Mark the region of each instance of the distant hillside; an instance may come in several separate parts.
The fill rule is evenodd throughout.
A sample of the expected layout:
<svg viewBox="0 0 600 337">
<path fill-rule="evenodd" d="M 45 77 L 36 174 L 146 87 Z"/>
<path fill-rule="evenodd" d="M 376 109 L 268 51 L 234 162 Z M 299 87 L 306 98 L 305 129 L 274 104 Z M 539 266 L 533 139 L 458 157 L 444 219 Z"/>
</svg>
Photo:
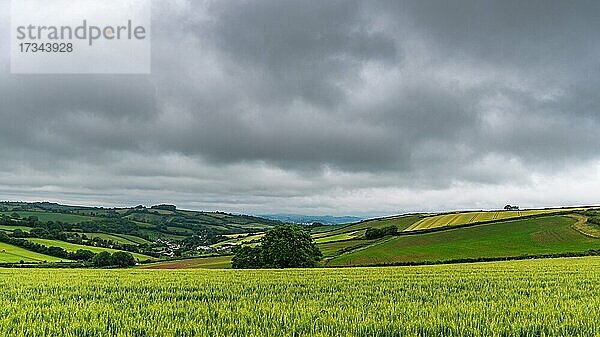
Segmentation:
<svg viewBox="0 0 600 337">
<path fill-rule="evenodd" d="M 260 217 L 279 221 L 286 223 L 301 224 L 311 224 L 316 222 L 327 225 L 331 225 L 344 224 L 356 222 L 363 220 L 364 219 L 359 217 L 353 216 L 327 216 L 329 215 L 321 216 L 304 215 L 292 214 L 266 214 L 264 215 L 259 215 Z"/>
<path fill-rule="evenodd" d="M 0 202 L 0 242 L 47 256 L 54 256 L 66 261 L 69 254 L 81 249 L 98 252 L 97 246 L 109 251 L 122 250 L 128 251 L 141 260 L 163 257 L 193 256 L 209 254 L 226 254 L 231 252 L 232 245 L 212 246 L 218 243 L 229 240 L 231 236 L 248 235 L 258 235 L 281 222 L 253 216 L 214 212 L 180 210 L 174 205 L 157 205 L 150 207 L 139 206 L 131 208 L 113 208 L 73 206 L 44 202 L 33 203 L 17 202 Z M 26 255 L 17 259 L 16 254 L 8 255 L 9 251 L 17 251 L 17 248 L 5 249 L 0 256 L 0 263 L 11 263 L 16 261 L 52 261 L 57 259 L 41 257 L 28 259 Z"/>
<path fill-rule="evenodd" d="M 0 202 L 0 265 L 31 264 L 61 261 L 65 264 L 87 264 L 95 253 L 128 251 L 140 262 L 150 263 L 150 268 L 227 268 L 235 247 L 260 245 L 265 232 L 273 226 L 284 223 L 324 224 L 306 227 L 325 257 L 321 264 L 325 266 L 355 266 L 472 261 L 530 256 L 559 256 L 589 254 L 600 254 L 600 210 L 596 207 L 560 208 L 529 210 L 463 211 L 428 214 L 409 214 L 362 220 L 357 217 L 313 216 L 282 214 L 266 215 L 271 218 L 215 212 L 180 210 L 174 205 L 165 204 L 148 207 L 118 208 L 84 207 L 45 203 Z"/>
<path fill-rule="evenodd" d="M 550 215 L 542 217 L 517 220 L 507 220 L 491 224 L 485 224 L 436 232 L 412 235 L 402 235 L 384 239 L 365 248 L 339 255 L 326 262 L 328 266 L 376 265 L 415 262 L 429 262 L 476 259 L 511 257 L 516 257 L 524 255 L 557 254 L 568 252 L 577 253 L 600 249 L 600 240 L 584 235 L 572 227 L 577 220 L 566 216 Z"/>
<path fill-rule="evenodd" d="M 460 211 L 436 214 L 416 214 L 387 217 L 363 221 L 354 224 L 330 227 L 324 226 L 312 228 L 312 235 L 325 257 L 324 265 L 331 266 L 382 265 L 393 264 L 428 263 L 462 260 L 468 261 L 486 259 L 515 258 L 522 256 L 531 256 L 583 254 L 589 251 L 600 253 L 600 213 L 597 207 L 575 207 L 512 211 Z"/>
</svg>

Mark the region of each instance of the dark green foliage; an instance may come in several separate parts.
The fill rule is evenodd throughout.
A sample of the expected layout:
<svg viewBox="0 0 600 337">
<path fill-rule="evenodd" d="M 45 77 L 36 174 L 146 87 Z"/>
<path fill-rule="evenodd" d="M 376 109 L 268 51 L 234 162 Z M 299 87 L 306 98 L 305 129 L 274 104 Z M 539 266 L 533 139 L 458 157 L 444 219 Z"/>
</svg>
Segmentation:
<svg viewBox="0 0 600 337">
<path fill-rule="evenodd" d="M 600 216 L 596 216 L 598 215 L 590 217 L 589 216 L 588 221 L 589 223 L 600 226 Z"/>
<path fill-rule="evenodd" d="M 98 267 L 103 267 L 110 266 L 112 265 L 112 261 L 111 254 L 108 252 L 104 251 L 95 255 L 93 259 L 93 264 Z"/>
<path fill-rule="evenodd" d="M 391 235 L 393 236 L 398 235 L 398 228 L 395 226 L 387 226 L 389 227 L 379 228 L 368 228 L 365 233 L 365 238 L 368 239 L 376 239 Z"/>
<path fill-rule="evenodd" d="M 126 267 L 133 266 L 137 263 L 135 259 L 131 253 L 118 251 L 119 252 L 114 252 L 111 256 L 112 264 L 113 266 L 122 267 Z"/>
<path fill-rule="evenodd" d="M 115 252 L 111 254 L 105 251 L 95 255 L 92 261 L 95 267 L 107 267 L 111 266 L 116 267 L 125 267 L 134 266 L 136 263 L 136 261 L 132 254 L 127 252 Z"/>
<path fill-rule="evenodd" d="M 176 211 L 176 206 L 174 205 L 164 204 L 160 204 L 162 205 L 157 205 L 151 206 L 151 209 L 155 209 L 171 211 Z"/>
<path fill-rule="evenodd" d="M 262 256 L 260 247 L 254 248 L 248 246 L 244 246 L 235 251 L 235 255 L 232 259 L 232 268 L 241 269 L 256 269 L 261 268 L 265 265 L 262 260 Z"/>
<path fill-rule="evenodd" d="M 12 237 L 1 231 L 0 232 L 0 242 L 6 243 L 26 249 L 35 252 L 42 254 L 68 259 L 69 255 L 63 248 L 57 247 L 47 247 L 43 245 L 23 239 L 19 238 Z"/>
<path fill-rule="evenodd" d="M 92 259 L 93 259 L 96 254 L 96 253 L 86 250 L 80 249 L 75 252 L 71 253 L 69 253 L 69 258 L 73 260 L 82 261 L 88 261 Z"/>
<path fill-rule="evenodd" d="M 233 268 L 307 268 L 316 266 L 317 262 L 322 258 L 322 254 L 315 244 L 309 233 L 301 227 L 296 225 L 283 225 L 270 229 L 262 239 L 260 246 L 255 248 L 245 247 L 237 250 L 232 264 Z"/>
</svg>

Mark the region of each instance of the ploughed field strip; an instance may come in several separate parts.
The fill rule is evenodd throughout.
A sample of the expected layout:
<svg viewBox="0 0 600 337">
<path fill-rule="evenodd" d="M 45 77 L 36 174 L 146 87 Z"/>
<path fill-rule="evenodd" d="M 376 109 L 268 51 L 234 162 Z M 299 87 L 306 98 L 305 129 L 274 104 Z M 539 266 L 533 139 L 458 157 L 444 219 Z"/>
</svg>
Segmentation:
<svg viewBox="0 0 600 337">
<path fill-rule="evenodd" d="M 545 210 L 533 210 L 511 211 L 480 211 L 443 214 L 424 217 L 404 230 L 406 232 L 432 229 L 455 226 L 480 223 L 484 222 L 500 220 L 515 219 L 521 217 L 536 215 L 548 214 L 565 211 L 565 209 L 547 209 Z"/>
<path fill-rule="evenodd" d="M 0 336 L 22 337 L 79 336 L 109 337 L 218 336 L 313 336 L 326 337 L 349 336 L 443 336 L 447 337 L 554 336 L 588 337 L 600 335 L 600 257 L 556 259 L 410 267 L 273 270 L 184 270 L 0 269 Z"/>
</svg>

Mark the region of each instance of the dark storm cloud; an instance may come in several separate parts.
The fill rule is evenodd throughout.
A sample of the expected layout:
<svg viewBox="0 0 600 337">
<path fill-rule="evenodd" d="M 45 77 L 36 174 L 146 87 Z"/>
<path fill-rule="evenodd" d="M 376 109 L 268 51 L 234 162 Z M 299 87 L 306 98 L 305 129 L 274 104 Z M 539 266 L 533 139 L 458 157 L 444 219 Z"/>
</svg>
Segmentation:
<svg viewBox="0 0 600 337">
<path fill-rule="evenodd" d="M 352 198 L 369 195 L 375 205 L 397 192 L 399 207 L 416 207 L 398 190 L 413 189 L 442 202 L 450 197 L 450 189 L 467 184 L 491 186 L 501 190 L 514 183 L 528 184 L 544 175 L 563 172 L 566 179 L 576 171 L 600 161 L 600 100 L 596 97 L 600 87 L 599 3 L 586 1 L 190 1 L 156 2 L 153 26 L 153 74 L 149 76 L 9 75 L 7 54 L 0 57 L 0 143 L 0 183 L 6 196 L 28 188 L 41 189 L 40 196 L 59 190 L 71 201 L 84 194 L 88 201 L 132 200 L 153 202 L 164 197 L 199 207 L 201 203 L 233 210 L 253 209 L 270 211 L 310 208 L 317 204 L 334 211 L 364 205 Z M 8 49 L 8 41 L 0 40 L 3 50 Z M 7 1 L 0 0 L 0 9 L 7 8 Z M 2 25 L 0 31 L 5 38 L 7 26 Z"/>
<path fill-rule="evenodd" d="M 400 61 L 401 55 L 392 37 L 374 28 L 376 20 L 365 15 L 362 1 L 275 1 L 268 1 L 229 3 L 214 9 L 216 23 L 209 28 L 219 49 L 240 65 L 254 67 L 263 74 L 267 83 L 277 95 L 273 98 L 287 101 L 298 98 L 329 107 L 338 103 L 347 96 L 344 86 L 358 80 L 358 74 L 363 63 L 370 61 L 394 64 Z"/>
</svg>

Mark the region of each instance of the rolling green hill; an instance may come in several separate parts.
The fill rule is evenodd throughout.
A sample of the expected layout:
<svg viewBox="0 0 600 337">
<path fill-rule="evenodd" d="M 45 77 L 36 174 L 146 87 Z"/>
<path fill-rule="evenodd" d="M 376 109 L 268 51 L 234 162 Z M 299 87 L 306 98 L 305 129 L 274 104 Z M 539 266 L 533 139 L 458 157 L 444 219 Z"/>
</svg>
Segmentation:
<svg viewBox="0 0 600 337">
<path fill-rule="evenodd" d="M 36 262 L 36 263 L 45 261 L 50 262 L 68 261 L 68 260 L 55 257 L 34 252 L 12 245 L 0 242 L 0 263 L 17 263 L 21 261 L 28 262 Z"/>
<path fill-rule="evenodd" d="M 257 246 L 266 230 L 281 223 L 251 216 L 212 212 L 181 210 L 171 205 L 160 205 L 151 207 L 117 208 L 78 207 L 47 203 L 0 202 L 0 237 L 8 248 L 0 256 L 0 263 L 55 261 L 64 260 L 64 256 L 75 259 L 74 255 L 61 254 L 51 249 L 45 250 L 23 244 L 23 239 L 49 247 L 59 247 L 70 253 L 80 249 L 97 253 L 103 251 L 128 251 L 141 261 L 168 258 L 167 268 L 215 268 L 226 267 L 236 246 L 244 245 Z M 407 214 L 367 220 L 343 225 L 309 227 L 317 245 L 325 257 L 323 266 L 343 266 L 415 263 L 430 263 L 550 254 L 579 253 L 600 248 L 600 214 L 586 208 L 557 208 L 513 211 L 470 211 L 429 214 Z M 399 232 L 385 232 L 380 236 L 364 238 L 368 228 L 383 229 L 394 225 Z M 596 220 L 588 222 L 593 216 Z"/>
<path fill-rule="evenodd" d="M 214 246 L 213 251 L 228 253 L 232 247 L 226 246 L 222 247 L 213 245 L 230 239 L 226 235 L 245 235 L 263 232 L 280 222 L 250 216 L 224 213 L 181 210 L 172 205 L 159 205 L 151 207 L 117 208 L 88 207 L 72 206 L 49 203 L 0 202 L 0 234 L 6 235 L 2 242 L 17 244 L 16 240 L 23 238 L 40 243 L 47 247 L 59 247 L 71 252 L 78 249 L 87 250 L 92 252 L 125 250 L 133 253 L 135 257 L 144 260 L 154 257 L 193 256 L 208 253 L 203 247 Z M 0 257 L 0 262 L 15 262 L 14 258 Z M 34 249 L 21 243 L 22 249 Z M 252 241 L 251 237 L 242 239 L 243 242 Z M 39 261 L 52 261 L 49 257 Z M 55 251 L 57 256 L 65 256 Z M 46 255 L 47 251 L 39 250 Z"/>
<path fill-rule="evenodd" d="M 124 234 L 117 234 L 95 233 L 86 233 L 80 233 L 91 239 L 97 238 L 117 243 L 122 244 L 136 245 L 144 242 L 149 243 L 149 241 L 136 237 L 132 236 L 128 236 Z"/>
<path fill-rule="evenodd" d="M 600 239 L 593 238 L 585 235 L 572 228 L 577 220 L 564 216 L 547 216 L 536 218 L 507 221 L 446 230 L 438 232 L 390 237 L 380 240 L 367 247 L 334 257 L 326 262 L 326 266 L 371 265 L 400 263 L 405 262 L 445 261 L 463 259 L 510 257 L 525 255 L 548 254 L 570 252 L 579 252 L 600 249 Z"/>
<path fill-rule="evenodd" d="M 13 214 L 17 214 L 20 218 L 25 219 L 31 217 L 36 217 L 40 222 L 54 221 L 58 221 L 66 223 L 76 223 L 86 221 L 91 221 L 99 219 L 96 217 L 82 215 L 63 213 L 57 213 L 45 211 L 12 211 L 10 212 L 1 212 L 0 214 L 3 215 L 8 216 Z"/>
<path fill-rule="evenodd" d="M 518 218 L 549 214 L 575 210 L 581 210 L 581 208 L 574 208 L 572 209 L 540 209 L 516 211 L 484 211 L 462 212 L 456 212 L 437 215 L 426 216 L 405 229 L 405 231 L 413 231 L 437 229 L 445 227 L 450 227 L 463 225 L 497 221 Z"/>
<path fill-rule="evenodd" d="M 0 216 L 15 218 L 26 224 L 30 218 L 34 218 L 39 222 L 46 222 L 50 221 L 71 224 L 90 224 L 120 219 L 122 223 L 128 222 L 134 225 L 132 231 L 138 231 L 142 238 L 147 239 L 168 238 L 173 235 L 180 236 L 186 236 L 209 233 L 220 235 L 238 233 L 247 233 L 265 230 L 281 222 L 245 215 L 239 215 L 220 212 L 209 212 L 180 210 L 175 208 L 171 209 L 151 208 L 140 206 L 132 208 L 112 208 L 82 207 L 61 205 L 52 203 L 36 203 L 0 202 Z M 139 231 L 143 229 L 146 233 Z"/>
<path fill-rule="evenodd" d="M 49 247 L 58 247 L 62 248 L 68 252 L 74 252 L 78 250 L 88 250 L 97 253 L 105 251 L 112 253 L 119 250 L 101 247 L 95 247 L 75 244 L 67 242 L 56 240 L 44 239 L 32 238 L 27 240 Z M 153 257 L 135 253 L 131 253 L 135 258 L 141 261 L 148 260 L 156 260 Z"/>
</svg>

